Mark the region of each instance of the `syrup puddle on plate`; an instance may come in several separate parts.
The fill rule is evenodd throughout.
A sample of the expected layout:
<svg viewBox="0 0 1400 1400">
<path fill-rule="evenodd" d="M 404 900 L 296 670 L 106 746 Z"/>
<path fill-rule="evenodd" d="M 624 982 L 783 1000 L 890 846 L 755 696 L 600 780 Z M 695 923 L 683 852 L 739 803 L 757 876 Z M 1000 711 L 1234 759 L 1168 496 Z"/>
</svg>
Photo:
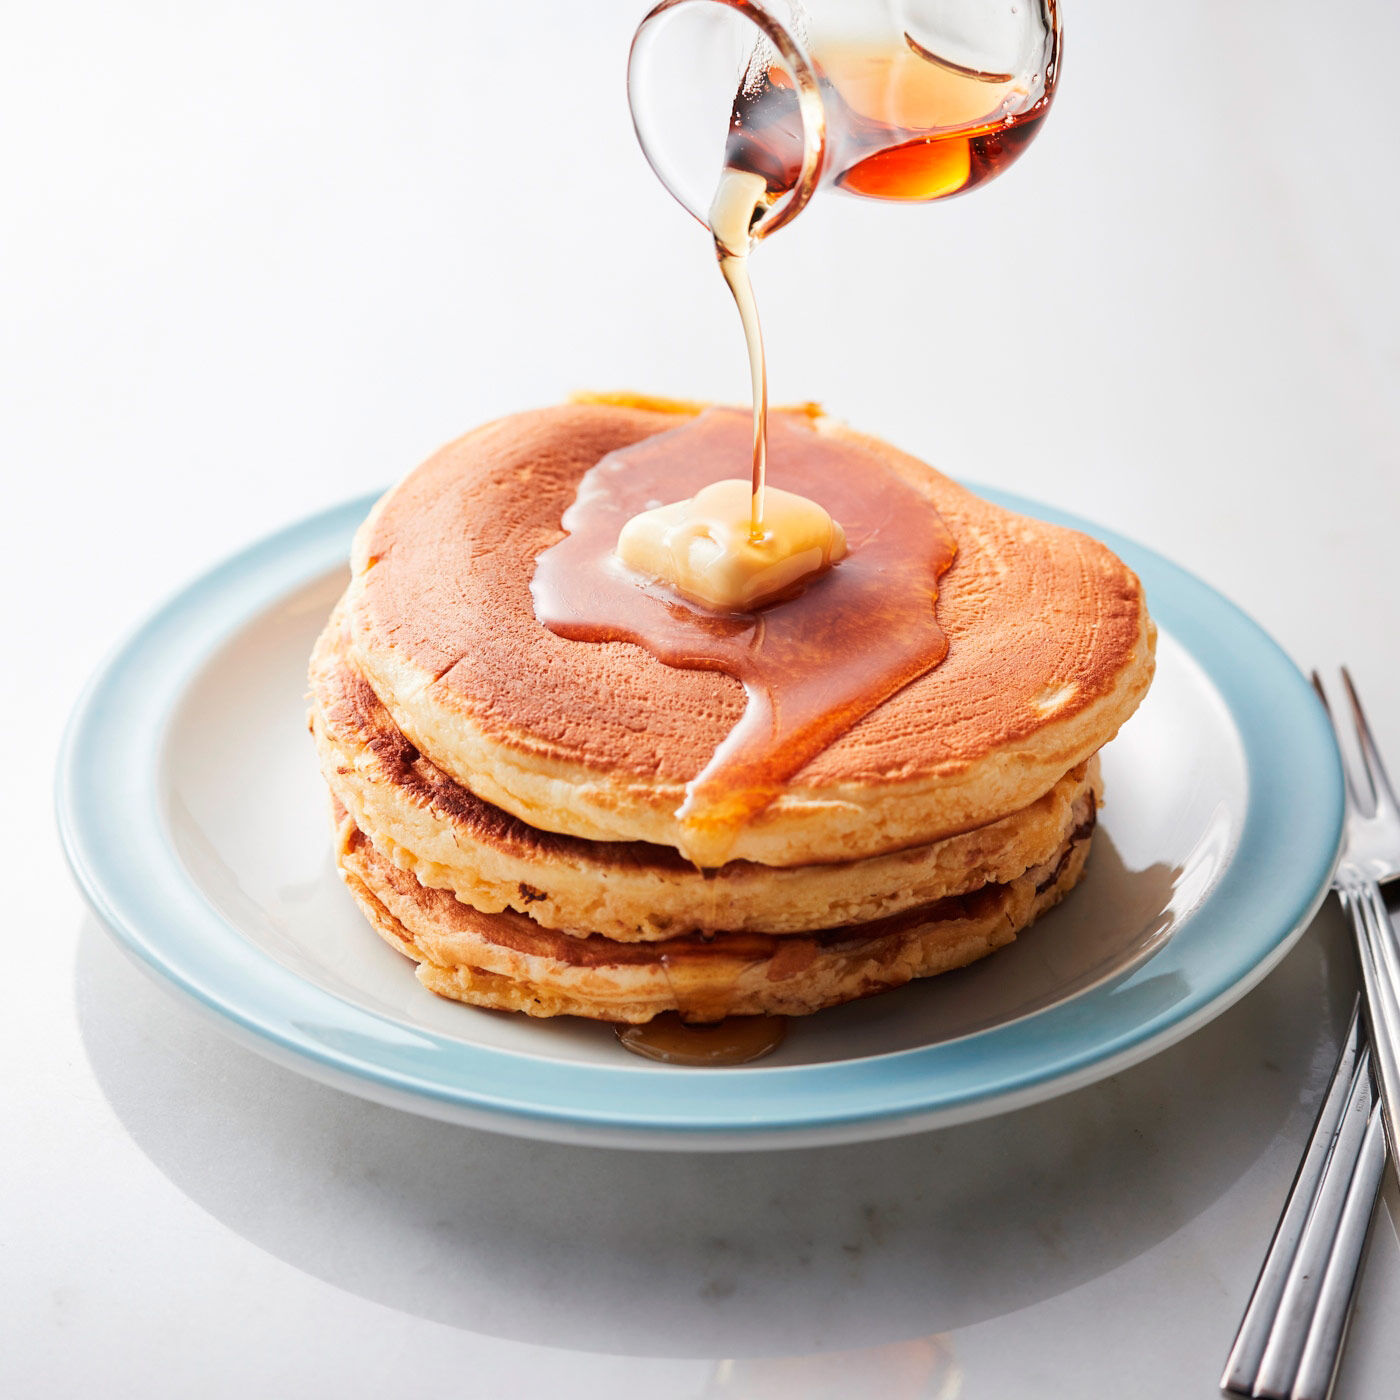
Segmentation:
<svg viewBox="0 0 1400 1400">
<path fill-rule="evenodd" d="M 738 1016 L 707 1024 L 690 1024 L 682 1021 L 675 1012 L 667 1012 L 642 1025 L 617 1026 L 616 1033 L 619 1042 L 629 1051 L 644 1058 L 669 1064 L 714 1067 L 746 1064 L 767 1056 L 779 1046 L 786 1037 L 788 1018 L 780 1016 Z"/>
</svg>

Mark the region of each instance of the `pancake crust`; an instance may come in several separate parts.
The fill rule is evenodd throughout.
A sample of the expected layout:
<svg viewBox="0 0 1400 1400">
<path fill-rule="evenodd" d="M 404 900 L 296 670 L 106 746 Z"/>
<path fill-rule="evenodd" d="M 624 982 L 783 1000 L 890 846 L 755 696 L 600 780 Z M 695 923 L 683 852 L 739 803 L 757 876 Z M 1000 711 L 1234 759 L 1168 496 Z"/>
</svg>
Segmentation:
<svg viewBox="0 0 1400 1400">
<path fill-rule="evenodd" d="M 444 448 L 380 501 L 356 538 L 346 610 L 351 656 L 410 742 L 457 782 L 538 829 L 599 841 L 639 841 L 686 850 L 676 814 L 686 781 L 702 768 L 743 710 L 741 686 L 720 673 L 672 669 L 630 643 L 585 644 L 558 638 L 535 620 L 529 589 L 535 556 L 562 536 L 559 520 L 584 472 L 607 453 L 677 424 L 678 414 L 607 403 L 576 403 L 497 420 Z M 1148 688 L 1155 635 L 1137 578 L 1109 550 L 1081 534 L 1002 511 L 892 447 L 820 418 L 793 413 L 791 422 L 830 435 L 929 494 L 958 539 L 959 557 L 942 581 L 937 616 L 951 643 L 947 659 L 864 719 L 798 774 L 770 808 L 743 828 L 731 855 L 780 867 L 854 860 L 934 841 L 989 824 L 1030 805 L 1116 733 Z"/>
<path fill-rule="evenodd" d="M 482 913 L 442 890 L 429 889 L 378 852 L 342 810 L 338 817 L 337 862 L 348 889 L 385 940 L 418 962 L 419 980 L 439 995 L 483 1006 L 547 1016 L 566 1014 L 636 1024 L 673 1009 L 689 1020 L 712 1021 L 728 1015 L 805 1014 L 966 965 L 1005 945 L 1074 886 L 1082 874 L 1090 843 L 1092 816 L 1054 861 L 1017 879 L 856 929 L 775 938 L 752 933 L 641 944 L 577 938 L 544 928 L 520 914 Z"/>
<path fill-rule="evenodd" d="M 1032 805 L 993 824 L 934 844 L 852 862 L 779 869 L 740 860 L 703 874 L 671 848 L 642 843 L 596 842 L 537 830 L 473 794 L 426 758 L 398 730 L 366 680 L 344 659 L 339 613 L 318 641 L 311 665 L 312 727 L 327 785 L 380 852 L 428 886 L 449 891 L 485 913 L 513 909 L 550 928 L 626 941 L 666 938 L 682 932 L 727 930 L 784 934 L 867 922 L 993 883 L 1006 882 L 1051 859 L 1094 803 L 1099 789 L 1097 757 L 1081 764 Z"/>
</svg>

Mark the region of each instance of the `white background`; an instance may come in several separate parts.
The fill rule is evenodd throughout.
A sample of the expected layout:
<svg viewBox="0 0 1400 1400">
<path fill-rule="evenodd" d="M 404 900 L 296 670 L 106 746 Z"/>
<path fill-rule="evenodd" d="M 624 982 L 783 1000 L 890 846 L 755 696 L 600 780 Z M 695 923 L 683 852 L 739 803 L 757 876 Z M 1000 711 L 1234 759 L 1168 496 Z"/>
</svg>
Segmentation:
<svg viewBox="0 0 1400 1400">
<path fill-rule="evenodd" d="M 623 93 L 624 52 L 639 4 L 6 5 L 0 49 L 0 611 L 7 987 L 0 1076 L 0 1393 L 19 1396 L 524 1395 L 1115 1397 L 1209 1396 L 1324 1080 L 1353 975 L 1331 910 L 1275 975 L 1212 1027 L 1145 1066 L 1053 1105 L 920 1139 L 836 1151 L 690 1160 L 534 1146 L 421 1121 L 319 1088 L 234 1047 L 138 976 L 83 913 L 52 837 L 49 786 L 60 725 L 84 677 L 123 631 L 191 574 L 275 526 L 399 476 L 437 444 L 481 420 L 589 385 L 739 400 L 747 390 L 738 329 L 700 231 L 660 192 L 633 144 Z M 1013 173 L 963 202 L 903 210 L 825 195 L 755 259 L 776 400 L 810 398 L 947 469 L 1087 514 L 1165 552 L 1238 600 L 1305 666 L 1352 662 L 1396 766 L 1400 762 L 1394 547 L 1400 519 L 1400 286 L 1390 57 L 1400 45 L 1400 10 L 1388 3 L 1080 1 L 1068 7 L 1065 81 L 1044 133 Z M 1386 1187 L 1341 1395 L 1387 1397 L 1400 1386 L 1400 1200 Z"/>
</svg>

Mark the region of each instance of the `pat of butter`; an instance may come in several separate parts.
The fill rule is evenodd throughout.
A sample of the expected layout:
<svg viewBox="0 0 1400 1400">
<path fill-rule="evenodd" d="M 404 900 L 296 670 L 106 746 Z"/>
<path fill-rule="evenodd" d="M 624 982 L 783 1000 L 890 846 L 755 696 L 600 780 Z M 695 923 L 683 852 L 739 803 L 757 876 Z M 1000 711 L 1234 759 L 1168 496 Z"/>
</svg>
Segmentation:
<svg viewBox="0 0 1400 1400">
<path fill-rule="evenodd" d="M 688 600 L 717 611 L 746 611 L 791 589 L 805 578 L 819 574 L 846 555 L 845 532 L 820 505 L 804 497 L 769 486 L 765 492 L 762 537 L 751 538 L 751 489 L 748 482 L 731 478 L 708 485 L 692 498 L 643 512 L 627 522 L 620 533 L 615 553 L 625 566 L 667 584 Z"/>
</svg>

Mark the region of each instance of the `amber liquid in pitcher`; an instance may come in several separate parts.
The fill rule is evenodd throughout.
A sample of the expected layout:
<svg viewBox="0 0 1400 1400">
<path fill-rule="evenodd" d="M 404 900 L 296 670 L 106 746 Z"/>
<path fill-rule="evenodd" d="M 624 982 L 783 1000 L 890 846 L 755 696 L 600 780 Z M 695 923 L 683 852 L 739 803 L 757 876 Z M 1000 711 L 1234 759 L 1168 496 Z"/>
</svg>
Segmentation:
<svg viewBox="0 0 1400 1400">
<path fill-rule="evenodd" d="M 1060 59 L 1055 47 L 1035 92 L 1013 75 L 978 72 L 953 64 L 908 39 L 900 48 L 850 43 L 816 47 L 814 59 L 825 105 L 841 119 L 828 122 L 828 162 L 839 187 L 862 196 L 898 201 L 927 202 L 955 196 L 1000 174 L 1016 160 L 1035 135 L 1050 106 Z M 771 70 L 742 89 L 734 104 L 726 153 L 726 167 L 762 174 L 774 200 L 796 186 L 803 161 L 802 124 L 793 87 L 781 71 Z"/>
</svg>

